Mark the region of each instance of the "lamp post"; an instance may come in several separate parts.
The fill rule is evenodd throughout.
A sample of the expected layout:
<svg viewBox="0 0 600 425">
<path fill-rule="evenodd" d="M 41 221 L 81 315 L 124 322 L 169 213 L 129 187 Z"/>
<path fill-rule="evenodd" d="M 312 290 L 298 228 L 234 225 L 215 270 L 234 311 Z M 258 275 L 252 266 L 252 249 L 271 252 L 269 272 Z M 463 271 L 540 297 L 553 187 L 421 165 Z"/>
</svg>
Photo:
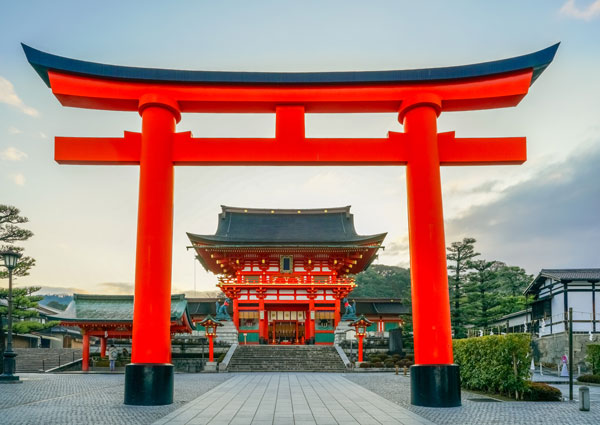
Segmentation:
<svg viewBox="0 0 600 425">
<path fill-rule="evenodd" d="M 3 373 L 0 377 L 0 383 L 13 383 L 20 382 L 18 376 L 14 375 L 15 369 L 15 359 L 16 355 L 12 350 L 12 274 L 15 267 L 16 267 L 21 254 L 13 251 L 0 252 L 0 256 L 2 256 L 4 261 L 4 266 L 8 269 L 9 275 L 8 308 L 8 322 L 7 345 L 3 358 Z"/>
<path fill-rule="evenodd" d="M 359 364 L 363 362 L 363 343 L 364 337 L 366 334 L 367 328 L 373 323 L 367 319 L 363 314 L 358 319 L 350 324 L 350 326 L 354 326 L 356 330 L 356 334 L 358 337 L 358 362 Z"/>
<path fill-rule="evenodd" d="M 216 364 L 214 361 L 214 342 L 213 340 L 216 335 L 218 327 L 223 325 L 217 320 L 215 320 L 210 314 L 202 320 L 198 325 L 205 327 L 205 333 L 207 338 L 209 342 L 209 360 L 206 364 L 205 371 L 216 371 Z"/>
</svg>

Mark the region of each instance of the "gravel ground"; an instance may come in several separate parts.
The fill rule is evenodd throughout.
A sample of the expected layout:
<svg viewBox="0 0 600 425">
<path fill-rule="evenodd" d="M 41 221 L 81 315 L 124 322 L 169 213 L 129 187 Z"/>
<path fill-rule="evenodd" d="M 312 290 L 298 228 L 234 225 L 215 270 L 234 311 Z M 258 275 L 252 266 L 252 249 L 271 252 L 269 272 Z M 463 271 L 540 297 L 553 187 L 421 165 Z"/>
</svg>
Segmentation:
<svg viewBox="0 0 600 425">
<path fill-rule="evenodd" d="M 379 395 L 406 408 L 411 411 L 438 424 L 484 425 L 491 424 L 520 424 L 571 425 L 600 424 L 600 404 L 593 401 L 589 412 L 580 412 L 578 403 L 574 402 L 476 402 L 468 399 L 485 397 L 474 393 L 462 392 L 462 406 L 455 408 L 427 408 L 410 405 L 410 378 L 399 375 L 384 373 L 343 374 L 346 379 L 358 384 Z"/>
<path fill-rule="evenodd" d="M 23 384 L 0 384 L 0 424 L 34 424 L 57 425 L 75 424 L 79 425 L 90 424 L 146 424 L 154 422 L 230 378 L 231 374 L 175 374 L 175 401 L 172 405 L 147 407 L 127 406 L 123 404 L 124 374 L 20 374 Z"/>
</svg>

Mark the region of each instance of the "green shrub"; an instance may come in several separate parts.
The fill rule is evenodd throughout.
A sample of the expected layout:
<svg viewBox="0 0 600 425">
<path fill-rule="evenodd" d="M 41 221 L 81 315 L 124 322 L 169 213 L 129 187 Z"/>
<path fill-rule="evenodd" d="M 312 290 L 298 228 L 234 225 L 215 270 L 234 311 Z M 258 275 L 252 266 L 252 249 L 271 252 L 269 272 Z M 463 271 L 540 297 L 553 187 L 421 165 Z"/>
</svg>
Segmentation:
<svg viewBox="0 0 600 425">
<path fill-rule="evenodd" d="M 529 401 L 562 401 L 562 394 L 560 390 L 556 388 L 545 383 L 537 382 L 528 382 L 528 385 L 524 393 L 523 399 Z"/>
<path fill-rule="evenodd" d="M 364 362 L 359 365 L 359 368 L 370 368 L 371 366 L 371 364 L 367 362 Z"/>
<path fill-rule="evenodd" d="M 223 353 L 219 355 L 217 359 L 217 363 L 221 363 L 224 359 L 226 355 L 226 353 Z"/>
<path fill-rule="evenodd" d="M 395 367 L 395 362 L 392 360 L 386 360 L 384 363 L 384 364 L 386 368 L 391 368 Z"/>
<path fill-rule="evenodd" d="M 600 344 L 587 344 L 587 350 L 586 361 L 591 364 L 592 368 L 592 372 L 595 376 L 600 374 Z"/>
<path fill-rule="evenodd" d="M 578 376 L 577 380 L 580 382 L 591 383 L 595 383 L 600 384 L 600 375 L 596 374 L 590 374 L 586 375 Z"/>
<path fill-rule="evenodd" d="M 376 362 L 372 364 L 372 367 L 377 368 L 382 368 L 384 367 L 384 363 L 382 362 Z"/>
<path fill-rule="evenodd" d="M 509 334 L 507 335 L 496 335 L 456 340 L 453 342 L 455 363 L 460 366 L 461 382 L 463 387 L 469 389 L 504 394 L 518 398 L 527 387 L 530 362 L 527 357 L 530 350 L 530 334 Z"/>
</svg>

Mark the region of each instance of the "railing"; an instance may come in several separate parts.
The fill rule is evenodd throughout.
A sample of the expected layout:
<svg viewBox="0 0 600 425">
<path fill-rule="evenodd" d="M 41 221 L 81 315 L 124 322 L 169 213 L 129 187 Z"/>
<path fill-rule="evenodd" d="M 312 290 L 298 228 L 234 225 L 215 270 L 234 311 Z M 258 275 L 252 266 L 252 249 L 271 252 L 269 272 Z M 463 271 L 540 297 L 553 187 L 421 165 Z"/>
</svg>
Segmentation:
<svg viewBox="0 0 600 425">
<path fill-rule="evenodd" d="M 73 351 L 70 356 L 68 353 L 58 354 L 58 365 L 55 365 L 55 363 L 49 361 L 56 359 L 56 357 L 48 357 L 42 360 L 42 371 L 46 373 L 46 364 L 47 362 L 52 366 L 47 369 L 52 369 L 57 367 L 61 367 L 64 363 L 60 363 L 66 361 L 66 363 L 71 362 L 75 362 L 76 358 L 75 353 L 77 352 Z M 77 360 L 82 357 L 77 356 Z"/>
<path fill-rule="evenodd" d="M 272 276 L 268 275 L 260 278 L 249 278 L 242 276 L 241 278 L 225 276 L 219 276 L 218 279 L 220 285 L 226 285 L 247 284 L 251 285 L 274 284 L 288 284 L 292 285 L 296 284 L 307 285 L 317 285 L 321 284 L 326 285 L 351 285 L 355 284 L 355 278 L 353 277 L 313 276 L 314 275 L 308 276 L 304 275 L 298 276 Z"/>
<path fill-rule="evenodd" d="M 568 313 L 561 313 L 555 315 L 533 320 L 529 318 L 523 323 L 518 325 L 508 326 L 507 323 L 501 324 L 497 323 L 491 326 L 473 328 L 468 330 L 467 337 L 478 337 L 488 335 L 495 335 L 511 333 L 530 333 L 537 337 L 543 337 L 564 332 L 568 330 Z M 587 333 L 591 335 L 596 333 L 600 333 L 600 314 L 593 315 L 592 313 L 587 312 L 573 311 L 573 333 Z"/>
</svg>

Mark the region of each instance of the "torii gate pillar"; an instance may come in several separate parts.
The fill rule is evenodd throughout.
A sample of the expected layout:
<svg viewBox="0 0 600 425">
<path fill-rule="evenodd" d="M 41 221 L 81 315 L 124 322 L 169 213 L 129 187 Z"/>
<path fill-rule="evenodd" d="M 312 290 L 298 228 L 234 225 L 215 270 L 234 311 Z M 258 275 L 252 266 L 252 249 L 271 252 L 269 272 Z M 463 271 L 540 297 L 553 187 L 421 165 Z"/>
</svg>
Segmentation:
<svg viewBox="0 0 600 425">
<path fill-rule="evenodd" d="M 450 308 L 448 284 L 439 159 L 437 127 L 437 117 L 441 111 L 441 100 L 430 97 L 405 102 L 399 114 L 409 145 L 417 149 L 411 149 L 406 171 L 409 227 L 410 268 L 415 364 L 411 369 L 411 403 L 417 405 L 448 407 L 461 405 L 461 398 L 459 368 L 453 361 Z"/>
</svg>

